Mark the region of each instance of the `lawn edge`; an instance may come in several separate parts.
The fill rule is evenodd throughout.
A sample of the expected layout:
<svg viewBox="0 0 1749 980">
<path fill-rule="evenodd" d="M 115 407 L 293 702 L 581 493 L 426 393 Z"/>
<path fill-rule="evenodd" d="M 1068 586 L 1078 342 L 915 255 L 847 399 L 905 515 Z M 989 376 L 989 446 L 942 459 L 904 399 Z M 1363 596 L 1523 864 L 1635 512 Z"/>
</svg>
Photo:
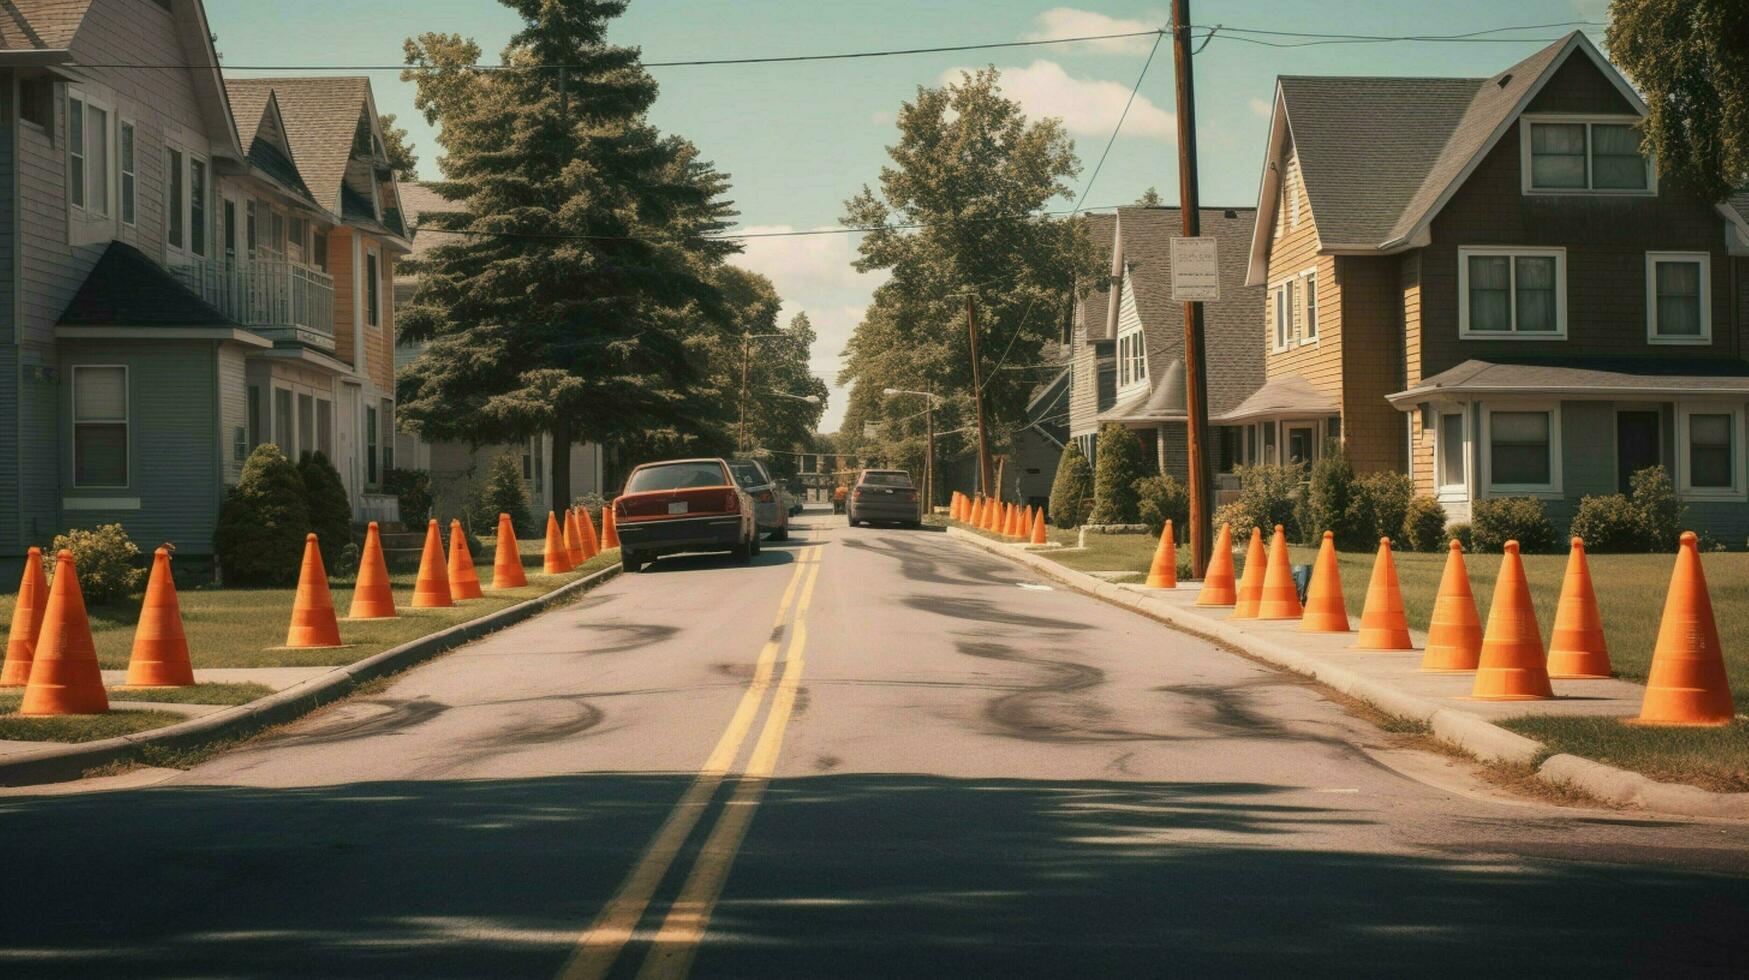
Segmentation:
<svg viewBox="0 0 1749 980">
<path fill-rule="evenodd" d="M 1484 762 L 1505 762 L 1533 766 L 1536 779 L 1555 787 L 1577 789 L 1611 804 L 1671 815 L 1749 819 L 1749 793 L 1720 793 L 1685 784 L 1659 782 L 1645 775 L 1565 753 L 1552 754 L 1546 745 L 1475 715 L 1410 694 L 1221 621 L 1187 617 L 1171 607 L 1151 602 L 1144 594 L 1112 584 L 1049 559 L 1046 552 L 1034 552 L 950 525 L 947 536 L 1037 571 L 1081 593 L 1131 611 L 1173 628 L 1317 681 L 1390 715 L 1426 724 L 1437 741 Z"/>
<path fill-rule="evenodd" d="M 351 664 L 341 665 L 268 696 L 166 727 L 87 743 L 46 743 L 43 749 L 0 759 L 0 786 L 20 786 L 77 780 L 90 770 L 135 761 L 146 747 L 188 749 L 242 736 L 295 719 L 342 698 L 366 682 L 398 672 L 527 619 L 618 575 L 623 567 L 615 563 L 544 594 L 406 642 Z"/>
</svg>

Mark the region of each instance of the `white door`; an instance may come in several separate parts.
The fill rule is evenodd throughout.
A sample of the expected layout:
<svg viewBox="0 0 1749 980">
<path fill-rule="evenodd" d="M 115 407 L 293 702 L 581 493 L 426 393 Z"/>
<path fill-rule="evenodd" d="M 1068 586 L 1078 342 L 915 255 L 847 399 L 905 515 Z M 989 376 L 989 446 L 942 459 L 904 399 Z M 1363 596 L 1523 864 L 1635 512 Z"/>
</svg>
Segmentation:
<svg viewBox="0 0 1749 980">
<path fill-rule="evenodd" d="M 362 478 L 358 448 L 358 442 L 361 430 L 360 413 L 360 388 L 356 385 L 342 383 L 340 387 L 339 408 L 339 417 L 336 421 L 336 465 L 345 481 L 349 498 L 356 509 L 361 502 Z"/>
</svg>

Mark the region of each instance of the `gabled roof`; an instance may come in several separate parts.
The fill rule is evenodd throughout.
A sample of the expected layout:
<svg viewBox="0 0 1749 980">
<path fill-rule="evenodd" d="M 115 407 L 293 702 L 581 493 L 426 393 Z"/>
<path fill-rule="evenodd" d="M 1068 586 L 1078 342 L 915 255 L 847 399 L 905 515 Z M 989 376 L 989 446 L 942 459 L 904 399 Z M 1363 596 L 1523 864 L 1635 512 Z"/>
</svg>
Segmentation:
<svg viewBox="0 0 1749 980">
<path fill-rule="evenodd" d="M 234 78 L 228 84 L 234 99 L 244 97 L 265 102 L 267 92 L 275 94 L 298 170 L 317 203 L 335 214 L 344 214 L 342 191 L 361 116 L 372 107 L 368 80 L 362 77 Z"/>
<path fill-rule="evenodd" d="M 67 50 L 94 0 L 0 0 L 0 50 Z"/>
<path fill-rule="evenodd" d="M 1076 310 L 1077 326 L 1083 328 L 1088 342 L 1111 339 L 1107 323 L 1107 313 L 1109 302 L 1109 279 L 1101 277 L 1084 284 L 1078 284 Z M 1110 265 L 1116 218 L 1114 214 L 1095 213 L 1085 215 L 1088 231 L 1095 247 L 1099 269 Z"/>
<path fill-rule="evenodd" d="M 112 241 L 79 288 L 58 322 L 62 326 L 186 327 L 191 326 L 241 326 L 197 295 L 146 255 L 128 244 Z"/>
<path fill-rule="evenodd" d="M 238 130 L 244 141 L 247 162 L 288 191 L 313 202 L 313 198 L 289 151 L 289 145 L 270 137 L 274 129 L 284 135 L 285 125 L 272 89 L 259 86 L 238 85 L 228 80 L 227 94 Z"/>
</svg>

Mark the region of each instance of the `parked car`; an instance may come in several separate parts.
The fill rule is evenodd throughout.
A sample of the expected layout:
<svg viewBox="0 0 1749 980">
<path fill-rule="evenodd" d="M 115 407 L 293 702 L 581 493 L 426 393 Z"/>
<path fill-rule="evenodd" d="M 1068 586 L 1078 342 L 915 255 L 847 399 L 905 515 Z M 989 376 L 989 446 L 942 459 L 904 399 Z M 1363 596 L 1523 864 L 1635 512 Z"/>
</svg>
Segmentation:
<svg viewBox="0 0 1749 980">
<path fill-rule="evenodd" d="M 770 540 L 781 541 L 788 539 L 789 513 L 783 502 L 781 491 L 762 463 L 756 460 L 735 459 L 728 463 L 737 483 L 754 501 L 757 524 L 760 532 L 769 535 Z"/>
<path fill-rule="evenodd" d="M 860 472 L 857 482 L 848 495 L 848 520 L 851 526 L 879 521 L 894 522 L 911 527 L 919 527 L 921 520 L 919 493 L 912 483 L 909 473 L 903 470 L 871 470 Z"/>
<path fill-rule="evenodd" d="M 728 551 L 738 562 L 747 563 L 759 552 L 759 535 L 754 501 L 734 480 L 729 464 L 721 458 L 695 458 L 643 464 L 634 469 L 627 480 L 623 494 L 614 502 L 616 526 L 621 544 L 622 564 L 626 572 L 636 572 L 659 556 L 681 552 Z"/>
</svg>

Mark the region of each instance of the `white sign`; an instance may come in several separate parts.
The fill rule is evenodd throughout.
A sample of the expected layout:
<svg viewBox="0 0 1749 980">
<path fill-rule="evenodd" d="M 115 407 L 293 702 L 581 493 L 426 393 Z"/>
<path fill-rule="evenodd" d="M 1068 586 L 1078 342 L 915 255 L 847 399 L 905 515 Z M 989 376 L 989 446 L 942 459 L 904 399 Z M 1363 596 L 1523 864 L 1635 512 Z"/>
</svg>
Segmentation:
<svg viewBox="0 0 1749 980">
<path fill-rule="evenodd" d="M 867 439 L 876 439 L 880 437 L 880 423 L 872 421 L 865 421 L 863 427 L 863 437 Z"/>
<path fill-rule="evenodd" d="M 1220 301 L 1220 287 L 1216 240 L 1208 237 L 1177 237 L 1170 240 L 1171 275 L 1173 299 L 1177 302 L 1201 302 Z"/>
</svg>

